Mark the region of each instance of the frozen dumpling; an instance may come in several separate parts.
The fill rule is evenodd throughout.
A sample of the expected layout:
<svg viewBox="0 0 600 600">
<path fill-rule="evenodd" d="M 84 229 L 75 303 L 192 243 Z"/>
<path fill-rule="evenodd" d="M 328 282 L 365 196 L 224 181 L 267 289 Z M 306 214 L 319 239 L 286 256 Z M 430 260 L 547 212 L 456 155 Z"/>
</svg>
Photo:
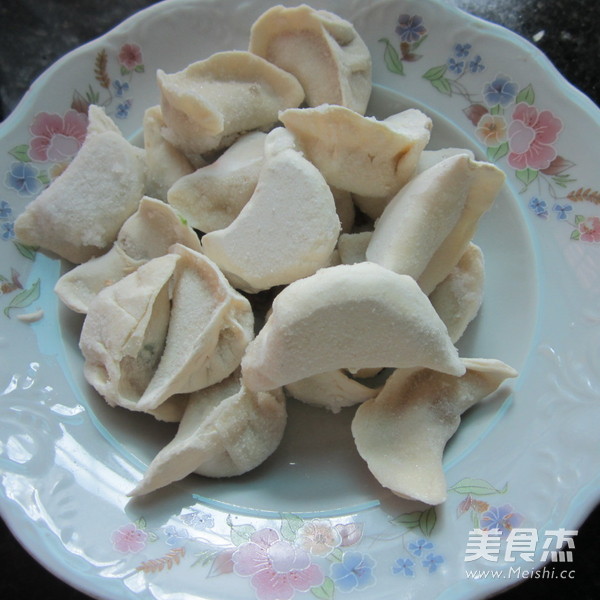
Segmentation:
<svg viewBox="0 0 600 600">
<path fill-rule="evenodd" d="M 289 144 L 293 143 L 284 128 L 276 128 L 267 137 L 265 162 L 253 195 L 235 220 L 227 228 L 206 234 L 202 239 L 203 252 L 219 266 L 235 287 L 251 292 L 268 289 L 278 285 L 283 285 L 312 274 L 320 268 L 328 265 L 340 231 L 340 224 L 331 190 L 317 169 Z"/>
<path fill-rule="evenodd" d="M 110 405 L 139 411 L 138 402 L 152 378 L 163 353 L 170 316 L 170 284 L 179 256 L 174 254 L 167 254 L 143 265 L 133 273 L 101 291 L 92 301 L 82 327 L 79 345 L 85 360 L 84 373 L 86 379 Z"/>
<path fill-rule="evenodd" d="M 306 5 L 288 8 L 280 5 L 268 9 L 252 26 L 249 49 L 295 76 L 303 86 L 308 106 L 317 106 L 323 104 L 333 104 L 345 106 L 361 114 L 365 112 L 371 94 L 371 57 L 368 48 L 351 23 L 328 11 L 314 9 Z"/>
<path fill-rule="evenodd" d="M 241 137 L 235 142 L 214 162 L 182 178 L 171 187 L 167 196 L 168 202 L 180 212 L 192 227 L 206 233 L 227 227 L 239 214 L 254 192 L 264 160 L 264 146 L 266 134 L 262 132 L 252 132 Z"/>
<path fill-rule="evenodd" d="M 429 297 L 432 304 L 438 314 L 447 327 L 451 340 L 455 343 L 460 339 L 469 324 L 477 315 L 483 300 L 485 274 L 483 253 L 477 245 L 470 243 L 462 257 L 446 278 L 440 283 L 436 287 Z"/>
<path fill-rule="evenodd" d="M 504 182 L 505 176 L 501 170 L 489 163 L 474 161 L 465 154 L 460 154 L 442 161 L 418 175 L 402 188 L 387 206 L 376 224 L 366 252 L 367 259 L 399 273 L 407 274 L 415 278 L 427 295 L 444 279 L 460 259 L 474 235 L 480 218 L 492 205 Z"/>
<path fill-rule="evenodd" d="M 378 395 L 359 406 L 352 423 L 352 431 L 358 451 L 377 480 L 397 495 L 434 505 L 442 503 L 446 498 L 446 483 L 442 465 L 442 457 L 446 443 L 459 427 L 461 414 L 476 403 L 495 391 L 505 379 L 517 376 L 517 371 L 500 361 L 491 359 L 463 359 L 466 372 L 463 376 L 457 377 L 427 369 L 419 370 L 400 369 L 391 375 Z"/>
<path fill-rule="evenodd" d="M 179 256 L 172 286 L 172 303 L 168 333 L 163 354 L 152 378 L 139 401 L 138 405 L 141 410 L 154 409 L 172 395 L 200 390 L 225 378 L 238 367 L 247 345 L 254 335 L 254 320 L 251 306 L 247 299 L 233 289 L 214 263 L 203 255 L 177 243 L 171 251 Z"/>
<path fill-rule="evenodd" d="M 368 386 L 352 378 L 343 369 L 318 374 L 287 384 L 284 388 L 289 395 L 303 403 L 327 409 L 334 413 L 338 413 L 343 408 L 353 406 L 374 397 L 378 392 L 380 388 Z"/>
<path fill-rule="evenodd" d="M 399 190 L 412 175 L 421 152 L 430 139 L 431 120 L 419 110 L 409 109 L 380 121 L 371 117 L 365 117 L 345 107 L 330 105 L 323 105 L 315 108 L 301 109 L 288 109 L 280 114 L 281 121 L 296 137 L 300 148 L 311 162 L 316 165 L 330 185 L 360 195 L 389 198 Z"/>
<path fill-rule="evenodd" d="M 351 265 L 340 265 L 319 270 L 316 274 L 294 282 L 281 291 L 273 302 L 272 311 L 265 325 L 248 347 L 242 362 L 242 373 L 245 384 L 252 390 L 260 391 L 286 385 L 313 375 L 342 368 L 355 369 L 370 367 L 428 367 L 456 375 L 464 374 L 464 368 L 442 322 L 429 301 L 411 277 L 400 275 L 373 263 L 364 262 Z"/>
<path fill-rule="evenodd" d="M 154 106 L 146 109 L 143 120 L 143 131 L 145 155 L 147 170 L 145 193 L 149 196 L 165 201 L 167 197 L 167 192 L 172 185 L 181 178 L 193 172 L 194 168 L 185 155 L 162 136 L 162 131 L 165 127 L 160 106 Z"/>
<path fill-rule="evenodd" d="M 238 372 L 228 378 L 202 391 L 191 394 L 177 433 L 173 440 L 156 455 L 143 478 L 129 495 L 136 496 L 146 494 L 185 477 L 193 472 L 210 477 L 229 477 L 243 474 L 264 462 L 277 448 L 283 436 L 287 417 L 284 397 L 281 390 L 253 393 L 240 384 Z"/>
<path fill-rule="evenodd" d="M 342 233 L 339 238 L 338 243 L 338 248 L 340 259 L 342 264 L 353 264 L 366 261 L 366 250 L 372 236 L 372 231 L 364 231 L 355 233 Z"/>
<path fill-rule="evenodd" d="M 77 155 L 60 176 L 34 200 L 25 209 L 15 222 L 15 231 L 17 239 L 24 244 L 42 247 L 74 263 L 80 263 L 103 253 L 111 247 L 124 221 L 136 210 L 144 191 L 145 177 L 145 167 L 143 151 L 133 146 L 113 127 L 106 123 L 107 117 L 101 114 L 91 119 L 93 126 Z M 90 108 L 90 115 L 102 109 Z"/>
<path fill-rule="evenodd" d="M 166 254 L 174 243 L 180 243 L 195 250 L 200 250 L 200 242 L 197 235 L 179 216 L 170 206 L 159 200 L 143 197 L 136 212 L 124 223 L 112 248 L 106 254 L 91 259 L 75 267 L 60 277 L 55 287 L 55 291 L 64 303 L 75 312 L 86 313 L 91 301 L 99 291 L 121 279 L 149 260 Z"/>
<path fill-rule="evenodd" d="M 278 121 L 278 111 L 299 106 L 304 98 L 304 93 L 296 78 L 262 58 L 249 52 L 237 51 L 218 52 L 204 60 L 193 63 L 178 73 L 168 74 L 159 69 L 157 73 L 163 118 L 166 124 L 163 135 L 190 158 L 229 146 L 240 135 L 249 131 L 269 129 Z"/>
</svg>

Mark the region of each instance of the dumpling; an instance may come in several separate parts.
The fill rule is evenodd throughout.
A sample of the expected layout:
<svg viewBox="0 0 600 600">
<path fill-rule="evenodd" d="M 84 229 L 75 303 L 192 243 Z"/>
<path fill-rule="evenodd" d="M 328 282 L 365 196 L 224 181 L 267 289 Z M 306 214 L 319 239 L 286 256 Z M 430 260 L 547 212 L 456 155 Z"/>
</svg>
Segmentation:
<svg viewBox="0 0 600 600">
<path fill-rule="evenodd" d="M 174 243 L 180 243 L 195 250 L 200 250 L 199 238 L 189 225 L 185 224 L 173 209 L 161 201 L 147 197 L 143 197 L 136 212 L 124 223 L 112 248 L 106 254 L 91 259 L 75 267 L 60 277 L 55 286 L 55 291 L 66 306 L 77 312 L 86 313 L 90 303 L 99 291 L 121 279 L 149 260 L 166 254 Z"/>
<path fill-rule="evenodd" d="M 135 496 L 143 495 L 182 479 L 193 472 L 210 477 L 228 477 L 240 475 L 260 465 L 276 450 L 284 433 L 287 417 L 284 397 L 281 390 L 253 393 L 240 384 L 239 373 L 235 373 L 227 379 L 191 395 L 176 435 L 172 441 L 158 453 L 151 463 L 143 478 L 128 495 Z"/>
<path fill-rule="evenodd" d="M 173 254 L 167 254 L 143 265 L 133 273 L 101 291 L 92 301 L 82 327 L 79 345 L 85 360 L 84 375 L 86 379 L 111 406 L 120 406 L 132 410 L 139 410 L 138 402 L 153 376 L 162 355 L 166 339 L 170 315 L 170 283 L 180 256 Z"/>
<path fill-rule="evenodd" d="M 138 403 L 140 410 L 155 409 L 172 395 L 200 390 L 222 380 L 238 368 L 247 345 L 254 336 L 254 319 L 250 304 L 246 298 L 233 289 L 213 262 L 202 254 L 176 243 L 172 250 L 179 257 L 172 284 L 172 305 L 165 348 L 154 374 Z"/>
<path fill-rule="evenodd" d="M 74 263 L 80 263 L 103 253 L 111 247 L 124 221 L 136 210 L 144 191 L 145 167 L 143 151 L 133 146 L 125 139 L 100 108 L 90 105 L 90 125 L 86 138 L 79 152 L 61 175 L 33 201 L 27 207 L 15 222 L 15 233 L 20 242 L 48 250 Z"/>
<path fill-rule="evenodd" d="M 299 106 L 304 98 L 304 93 L 296 78 L 262 58 L 249 52 L 237 51 L 217 52 L 205 60 L 193 63 L 178 73 L 168 74 L 159 69 L 156 74 L 160 91 L 162 112 L 166 127 L 163 131 L 165 138 L 181 150 L 192 160 L 199 155 L 229 146 L 240 135 L 249 131 L 270 129 L 278 120 L 278 111 Z"/>
<path fill-rule="evenodd" d="M 465 153 L 446 159 L 423 172 L 403 187 L 387 206 L 376 224 L 366 252 L 367 259 L 399 273 L 407 274 L 415 278 L 426 294 L 430 293 L 448 274 L 460 259 L 475 233 L 480 217 L 491 207 L 505 180 L 505 174 L 493 164 L 471 160 Z"/>
<path fill-rule="evenodd" d="M 281 122 L 296 136 L 300 148 L 306 156 L 322 173 L 329 184 L 357 195 L 389 198 L 403 186 L 412 175 L 420 155 L 429 140 L 432 123 L 430 118 L 417 109 L 409 109 L 380 121 L 371 117 L 365 117 L 343 106 L 323 105 L 315 108 L 285 110 L 280 115 Z"/>
<path fill-rule="evenodd" d="M 290 145 L 294 142 L 283 128 L 277 128 L 267 135 L 265 162 L 253 195 L 237 217 L 227 228 L 206 234 L 202 239 L 203 252 L 217 264 L 235 287 L 250 292 L 254 292 L 289 283 L 312 274 L 320 268 L 328 265 L 340 231 L 340 224 L 331 190 L 317 169 Z"/>
<path fill-rule="evenodd" d="M 351 427 L 358 451 L 379 483 L 399 496 L 435 505 L 445 501 L 447 488 L 442 465 L 443 452 L 447 442 L 459 427 L 461 414 L 497 389 L 505 379 L 517 376 L 517 371 L 500 361 L 491 359 L 463 359 L 466 372 L 463 376 L 457 377 L 427 369 L 400 369 L 391 375 L 378 395 L 359 406 Z"/>
<path fill-rule="evenodd" d="M 183 153 L 165 139 L 161 133 L 165 125 L 160 106 L 152 106 L 145 111 L 143 122 L 143 131 L 145 155 L 147 170 L 145 193 L 149 196 L 165 201 L 167 197 L 167 192 L 172 185 L 181 178 L 193 172 L 194 168 Z"/>
<path fill-rule="evenodd" d="M 334 413 L 338 413 L 343 408 L 353 406 L 374 397 L 381 387 L 370 387 L 352 378 L 344 370 L 340 369 L 317 374 L 288 384 L 283 389 L 293 398 L 307 404 L 327 409 Z"/>
<path fill-rule="evenodd" d="M 280 292 L 273 302 L 272 311 L 265 325 L 248 347 L 242 362 L 243 379 L 248 388 L 257 391 L 273 389 L 313 375 L 342 368 L 359 369 L 370 367 L 428 367 L 456 375 L 464 374 L 464 368 L 442 322 L 429 301 L 411 277 L 397 274 L 376 264 L 363 262 L 352 265 L 340 265 L 322 269 L 312 276 L 293 282 Z"/>
<path fill-rule="evenodd" d="M 432 304 L 438 314 L 447 327 L 451 340 L 455 343 L 461 338 L 468 325 L 477 315 L 483 300 L 485 274 L 483 253 L 477 245 L 470 243 L 462 257 L 446 278 L 440 283 L 436 287 L 429 297 Z"/>
<path fill-rule="evenodd" d="M 308 106 L 314 107 L 323 104 L 333 104 L 345 106 L 364 115 L 370 97 L 371 89 L 371 57 L 368 48 L 351 23 L 328 11 L 314 9 L 306 5 L 288 8 L 278 5 L 268 10 L 252 25 L 249 50 L 259 55 L 294 75 L 303 86 Z"/>
<path fill-rule="evenodd" d="M 372 231 L 363 231 L 355 233 L 342 233 L 339 238 L 338 243 L 338 249 L 340 256 L 341 264 L 353 264 L 366 261 L 366 250 L 372 236 Z"/>
<path fill-rule="evenodd" d="M 214 162 L 180 179 L 168 190 L 167 201 L 182 214 L 191 226 L 205 233 L 224 228 L 231 224 L 251 197 L 256 187 L 259 175 L 264 162 L 264 146 L 266 134 L 262 132 L 252 132 L 241 137 L 236 141 Z"/>
</svg>

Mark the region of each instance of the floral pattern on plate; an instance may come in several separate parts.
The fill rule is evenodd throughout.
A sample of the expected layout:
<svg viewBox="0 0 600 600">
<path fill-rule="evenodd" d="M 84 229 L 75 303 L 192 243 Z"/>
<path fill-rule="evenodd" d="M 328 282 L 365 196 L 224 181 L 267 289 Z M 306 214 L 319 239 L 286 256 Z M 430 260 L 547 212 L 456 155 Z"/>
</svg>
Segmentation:
<svg viewBox="0 0 600 600">
<path fill-rule="evenodd" d="M 600 205 L 600 191 L 588 185 L 581 185 L 570 172 L 576 163 L 559 153 L 561 135 L 564 125 L 560 116 L 543 107 L 531 82 L 522 84 L 503 73 L 490 74 L 487 69 L 484 50 L 480 52 L 467 40 L 453 44 L 444 61 L 426 70 L 422 75 L 436 91 L 451 98 L 458 96 L 465 102 L 464 114 L 475 128 L 475 135 L 484 146 L 488 161 L 495 163 L 505 160 L 520 187 L 520 195 L 528 195 L 527 207 L 538 217 L 547 219 L 551 216 L 570 226 L 570 240 L 596 243 L 600 242 L 600 218 L 595 215 L 588 216 L 577 213 L 574 205 L 585 203 Z M 414 62 L 424 55 L 414 53 L 428 37 L 426 23 L 420 15 L 403 14 L 398 17 L 396 32 L 399 39 L 395 43 L 386 37 L 379 40 L 385 44 L 384 61 L 389 72 L 405 76 L 404 62 Z"/>
<path fill-rule="evenodd" d="M 9 149 L 12 162 L 3 179 L 4 188 L 17 195 L 17 200 L 30 201 L 63 172 L 79 150 L 85 139 L 87 127 L 87 112 L 90 104 L 98 104 L 108 109 L 107 113 L 118 119 L 127 119 L 133 101 L 130 97 L 134 75 L 145 72 L 141 47 L 134 43 L 124 43 L 115 57 L 110 57 L 104 48 L 97 53 L 94 63 L 94 83 L 90 83 L 84 93 L 74 90 L 70 107 L 62 114 L 43 112 L 36 113 L 28 127 L 30 140 Z M 11 266 L 10 275 L 0 274 L 0 294 L 10 298 L 3 312 L 6 317 L 10 317 L 13 310 L 27 308 L 39 298 L 41 281 L 37 281 L 27 289 L 23 289 L 18 270 Z M 15 238 L 14 224 L 15 206 L 5 199 L 0 199 L 0 237 L 2 241 L 13 243 L 21 255 L 31 260 L 35 259 L 36 249 L 19 243 Z M 108 63 L 115 63 L 120 78 L 111 77 Z"/>
</svg>

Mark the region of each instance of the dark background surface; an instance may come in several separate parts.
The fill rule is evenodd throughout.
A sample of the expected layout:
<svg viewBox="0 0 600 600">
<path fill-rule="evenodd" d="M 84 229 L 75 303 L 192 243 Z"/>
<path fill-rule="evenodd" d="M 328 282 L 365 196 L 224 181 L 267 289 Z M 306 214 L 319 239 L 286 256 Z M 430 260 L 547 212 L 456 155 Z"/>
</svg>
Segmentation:
<svg viewBox="0 0 600 600">
<path fill-rule="evenodd" d="M 72 49 L 104 33 L 131 14 L 155 2 L 148 0 L 122 0 L 115 2 L 95 0 L 0 0 L 0 119 L 5 119 L 15 107 L 32 81 L 57 59 Z M 533 42 L 546 54 L 566 79 L 590 97 L 596 104 L 600 104 L 600 0 L 456 0 L 456 4 L 471 13 L 507 27 Z M 566 581 L 541 579 L 526 581 L 496 597 L 502 600 L 514 600 L 543 597 L 549 600 L 568 597 L 580 600 L 595 600 L 600 597 L 600 507 L 582 525 L 575 540 L 574 561 L 568 568 L 576 570 L 574 579 Z M 0 597 L 5 599 L 50 600 L 84 600 L 88 597 L 64 584 L 31 559 L 15 540 L 4 524 L 0 520 L 0 563 L 2 570 L 0 581 Z M 589 458 L 600 462 L 600 457 Z"/>
</svg>

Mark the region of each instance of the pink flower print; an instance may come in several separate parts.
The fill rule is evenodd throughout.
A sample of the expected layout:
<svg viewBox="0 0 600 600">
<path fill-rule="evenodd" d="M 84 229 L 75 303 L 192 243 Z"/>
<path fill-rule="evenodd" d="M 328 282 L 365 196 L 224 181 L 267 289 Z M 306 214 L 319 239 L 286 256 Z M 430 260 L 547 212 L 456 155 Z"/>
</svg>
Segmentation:
<svg viewBox="0 0 600 600">
<path fill-rule="evenodd" d="M 538 170 L 547 169 L 558 154 L 552 144 L 556 141 L 563 126 L 561 120 L 556 117 L 548 110 L 540 111 L 526 103 L 522 102 L 516 105 L 512 115 L 512 121 L 508 128 L 508 133 L 510 152 L 508 156 L 508 161 L 511 167 L 520 170 L 527 168 Z"/>
<path fill-rule="evenodd" d="M 304 592 L 323 583 L 324 575 L 319 567 L 311 563 L 310 555 L 303 549 L 295 546 L 287 541 L 281 539 L 275 530 L 267 528 L 256 532 L 251 536 L 250 541 L 239 546 L 232 556 L 234 564 L 234 572 L 242 576 L 251 577 L 251 582 L 255 589 L 259 600 L 289 600 L 294 597 L 295 591 Z"/>
<path fill-rule="evenodd" d="M 314 520 L 306 523 L 298 530 L 298 542 L 301 547 L 308 552 L 314 555 L 321 556 L 326 556 L 341 544 L 342 539 L 340 534 L 337 530 L 333 528 L 329 522 L 321 520 Z"/>
<path fill-rule="evenodd" d="M 140 529 L 134 524 L 127 524 L 112 533 L 111 540 L 115 549 L 122 553 L 136 553 L 140 551 L 145 547 L 147 538 L 147 533 Z"/>
<path fill-rule="evenodd" d="M 578 227 L 580 234 L 580 240 L 590 242 L 600 242 L 600 217 L 594 216 L 587 218 L 579 223 Z"/>
<path fill-rule="evenodd" d="M 132 43 L 126 43 L 121 48 L 118 57 L 119 62 L 127 69 L 131 71 L 133 70 L 143 62 L 141 49 L 139 45 Z"/>
<path fill-rule="evenodd" d="M 67 161 L 76 155 L 84 141 L 87 130 L 87 115 L 71 109 L 66 112 L 64 116 L 44 112 L 36 114 L 30 127 L 30 132 L 33 137 L 30 142 L 29 155 L 32 160 L 43 162 L 48 161 L 57 163 Z"/>
</svg>

